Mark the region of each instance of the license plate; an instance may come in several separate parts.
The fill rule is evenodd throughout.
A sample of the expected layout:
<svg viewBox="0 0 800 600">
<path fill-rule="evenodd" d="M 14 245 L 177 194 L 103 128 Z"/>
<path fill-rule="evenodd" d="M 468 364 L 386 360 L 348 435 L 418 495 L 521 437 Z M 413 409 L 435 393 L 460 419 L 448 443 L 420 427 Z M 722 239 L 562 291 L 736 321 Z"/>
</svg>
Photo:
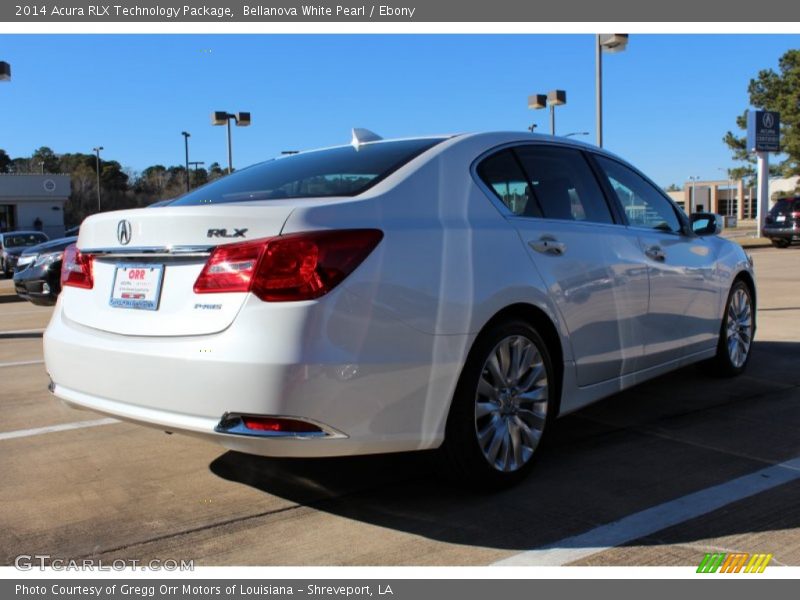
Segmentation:
<svg viewBox="0 0 800 600">
<path fill-rule="evenodd" d="M 776 222 L 785 222 L 786 218 L 786 216 L 784 215 L 777 215 L 776 218 Z"/>
<path fill-rule="evenodd" d="M 110 301 L 111 307 L 147 310 L 158 310 L 164 266 L 149 264 L 117 264 L 115 272 Z"/>
</svg>

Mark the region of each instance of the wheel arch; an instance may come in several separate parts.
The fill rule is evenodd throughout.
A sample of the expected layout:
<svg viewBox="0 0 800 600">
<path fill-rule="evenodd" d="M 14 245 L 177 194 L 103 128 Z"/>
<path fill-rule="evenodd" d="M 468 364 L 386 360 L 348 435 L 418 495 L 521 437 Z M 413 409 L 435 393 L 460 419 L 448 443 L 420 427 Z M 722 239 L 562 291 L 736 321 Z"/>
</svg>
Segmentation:
<svg viewBox="0 0 800 600">
<path fill-rule="evenodd" d="M 544 340 L 550 353 L 555 373 L 556 397 L 555 416 L 559 415 L 563 390 L 564 368 L 564 353 L 560 336 L 556 325 L 544 310 L 532 304 L 526 303 L 516 303 L 505 307 L 493 315 L 483 326 L 474 340 L 470 349 L 470 356 L 484 332 L 501 322 L 517 319 L 524 321 L 535 327 Z"/>
</svg>

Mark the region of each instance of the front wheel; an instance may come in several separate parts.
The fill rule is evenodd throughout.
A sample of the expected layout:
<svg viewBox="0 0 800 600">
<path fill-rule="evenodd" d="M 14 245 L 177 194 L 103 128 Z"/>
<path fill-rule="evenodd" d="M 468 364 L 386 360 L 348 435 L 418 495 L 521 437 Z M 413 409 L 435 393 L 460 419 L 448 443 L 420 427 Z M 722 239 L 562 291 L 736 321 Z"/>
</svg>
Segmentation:
<svg viewBox="0 0 800 600">
<path fill-rule="evenodd" d="M 719 373 L 724 376 L 733 376 L 738 375 L 744 371 L 750 358 L 752 347 L 755 324 L 755 316 L 751 292 L 749 287 L 742 280 L 735 282 L 729 293 L 721 326 L 717 352 L 714 361 Z"/>
<path fill-rule="evenodd" d="M 445 440 L 441 450 L 448 473 L 459 482 L 483 489 L 494 489 L 517 483 L 529 470 L 554 408 L 554 383 L 552 362 L 546 344 L 535 329 L 523 321 L 510 321 L 493 327 L 480 336 L 468 358 L 455 392 L 446 429 Z"/>
</svg>

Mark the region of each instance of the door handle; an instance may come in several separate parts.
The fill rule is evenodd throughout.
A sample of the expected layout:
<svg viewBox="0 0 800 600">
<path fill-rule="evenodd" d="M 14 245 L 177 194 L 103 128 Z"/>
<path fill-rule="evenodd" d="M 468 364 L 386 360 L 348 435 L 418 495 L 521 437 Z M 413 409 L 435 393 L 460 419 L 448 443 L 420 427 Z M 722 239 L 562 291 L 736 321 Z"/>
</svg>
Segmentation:
<svg viewBox="0 0 800 600">
<path fill-rule="evenodd" d="M 551 236 L 544 236 L 538 240 L 529 242 L 529 246 L 534 250 L 541 253 L 555 256 L 559 256 L 564 254 L 566 250 L 566 244 L 558 241 Z"/>
<path fill-rule="evenodd" d="M 666 256 L 664 252 L 660 246 L 655 245 L 648 247 L 645 251 L 646 255 L 653 260 L 661 262 L 665 260 Z"/>
</svg>

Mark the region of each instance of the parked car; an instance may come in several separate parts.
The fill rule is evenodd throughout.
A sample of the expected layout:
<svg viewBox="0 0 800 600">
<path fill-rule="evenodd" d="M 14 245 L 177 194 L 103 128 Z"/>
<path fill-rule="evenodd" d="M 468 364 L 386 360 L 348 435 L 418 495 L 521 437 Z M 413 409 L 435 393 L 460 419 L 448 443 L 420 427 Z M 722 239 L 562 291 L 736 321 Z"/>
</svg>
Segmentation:
<svg viewBox="0 0 800 600">
<path fill-rule="evenodd" d="M 751 262 L 740 246 L 721 238 L 718 214 L 685 215 L 653 182 L 625 161 L 603 150 L 573 140 L 523 133 L 491 133 L 390 140 L 357 129 L 350 145 L 305 152 L 251 166 L 195 190 L 157 210 L 141 209 L 97 214 L 84 220 L 77 245 L 66 249 L 62 273 L 64 288 L 44 337 L 46 365 L 54 394 L 71 404 L 158 428 L 201 436 L 235 450 L 268 456 L 315 457 L 435 449 L 455 477 L 487 488 L 516 482 L 530 469 L 543 435 L 552 420 L 640 382 L 708 358 L 722 374 L 737 375 L 749 364 L 755 327 L 756 287 Z"/>
<path fill-rule="evenodd" d="M 769 212 L 765 220 L 765 225 L 763 229 L 763 235 L 769 238 L 774 246 L 781 248 L 786 248 L 795 240 L 800 240 L 800 196 L 778 199 Z"/>
<path fill-rule="evenodd" d="M 7 277 L 11 277 L 14 271 L 19 256 L 24 250 L 28 248 L 49 240 L 48 236 L 41 232 L 37 231 L 13 231 L 9 232 L 0 233 L 0 271 Z"/>
<path fill-rule="evenodd" d="M 60 278 L 63 254 L 66 247 L 75 243 L 78 238 L 73 236 L 49 241 L 23 251 L 18 260 L 13 278 L 14 283 L 17 294 L 22 298 L 38 305 L 54 305 L 61 290 Z"/>
</svg>

